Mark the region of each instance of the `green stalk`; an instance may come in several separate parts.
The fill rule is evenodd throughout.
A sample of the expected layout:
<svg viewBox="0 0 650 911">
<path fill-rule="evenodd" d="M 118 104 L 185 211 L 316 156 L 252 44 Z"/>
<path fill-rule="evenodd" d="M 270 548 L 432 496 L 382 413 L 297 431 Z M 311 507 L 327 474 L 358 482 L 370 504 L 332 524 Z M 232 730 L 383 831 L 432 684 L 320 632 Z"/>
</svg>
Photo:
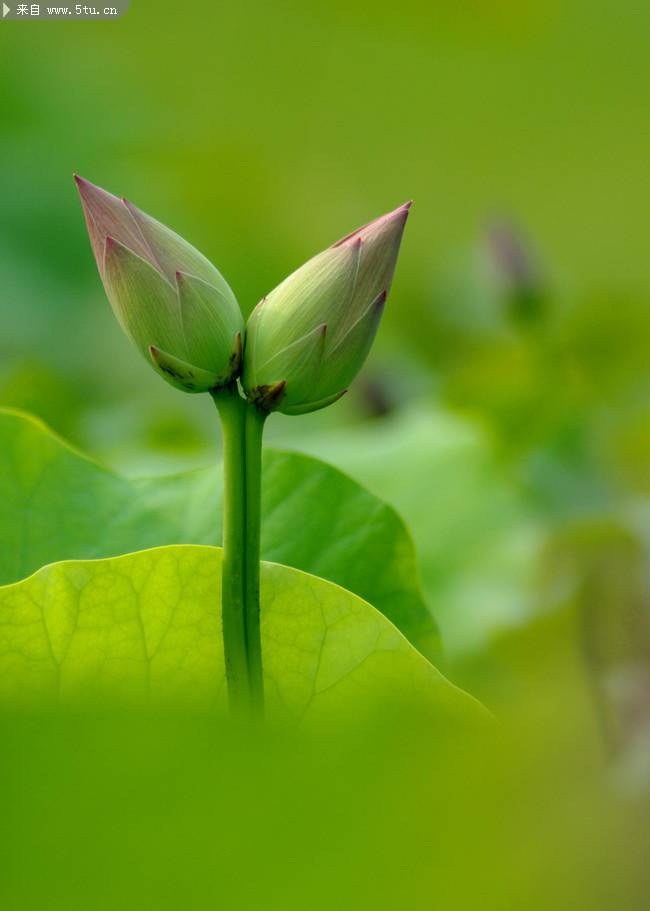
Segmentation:
<svg viewBox="0 0 650 911">
<path fill-rule="evenodd" d="M 264 696 L 260 617 L 260 569 L 262 441 L 264 424 L 268 414 L 253 405 L 247 405 L 245 436 L 246 464 L 246 510 L 245 599 L 246 621 L 251 699 L 254 712 L 260 716 L 263 712 Z"/>
<path fill-rule="evenodd" d="M 246 714 L 250 702 L 250 692 L 246 640 L 244 586 L 245 568 L 245 513 L 246 491 L 245 464 L 245 418 L 246 404 L 240 396 L 236 384 L 218 390 L 212 395 L 220 415 L 222 427 L 224 463 L 223 545 L 222 581 L 221 590 L 224 655 L 230 710 L 235 715 Z"/>
<path fill-rule="evenodd" d="M 263 712 L 263 682 L 260 625 L 259 570 L 261 514 L 261 449 L 264 415 L 245 401 L 235 384 L 213 392 L 213 397 L 221 418 L 224 455 L 224 503 L 222 585 L 222 616 L 224 653 L 230 708 L 235 717 L 261 716 Z"/>
</svg>

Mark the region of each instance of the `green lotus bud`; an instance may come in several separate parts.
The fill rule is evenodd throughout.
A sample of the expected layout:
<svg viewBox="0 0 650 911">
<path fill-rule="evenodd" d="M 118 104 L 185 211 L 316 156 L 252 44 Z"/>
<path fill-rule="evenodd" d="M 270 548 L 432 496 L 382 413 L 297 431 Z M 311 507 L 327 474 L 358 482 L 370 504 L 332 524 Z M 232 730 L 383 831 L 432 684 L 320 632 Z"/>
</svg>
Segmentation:
<svg viewBox="0 0 650 911">
<path fill-rule="evenodd" d="M 144 356 L 165 379 L 179 389 L 189 392 L 209 391 L 232 382 L 240 372 L 244 323 L 236 298 L 221 274 L 204 256 L 179 236 L 124 199 L 120 199 L 79 177 L 75 177 L 80 194 L 92 247 L 106 293 L 119 323 Z"/>
<path fill-rule="evenodd" d="M 406 204 L 350 234 L 310 260 L 286 279 L 257 305 L 248 322 L 244 360 L 243 386 L 248 397 L 266 411 L 279 410 L 288 414 L 299 414 L 325 407 L 342 396 L 364 362 L 376 333 L 392 279 L 410 203 Z"/>
</svg>

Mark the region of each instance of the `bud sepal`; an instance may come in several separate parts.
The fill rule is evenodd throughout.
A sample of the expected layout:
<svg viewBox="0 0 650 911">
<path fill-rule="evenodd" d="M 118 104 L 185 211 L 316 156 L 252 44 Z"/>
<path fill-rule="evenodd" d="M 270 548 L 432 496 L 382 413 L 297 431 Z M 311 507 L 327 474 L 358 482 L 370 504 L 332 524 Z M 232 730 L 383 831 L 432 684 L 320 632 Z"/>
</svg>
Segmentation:
<svg viewBox="0 0 650 911">
<path fill-rule="evenodd" d="M 234 382 L 241 371 L 244 321 L 233 293 L 217 269 L 197 250 L 178 235 L 124 199 L 119 198 L 76 176 L 91 243 L 105 291 L 120 325 L 141 353 L 163 378 L 177 388 L 187 392 L 206 392 Z"/>
<path fill-rule="evenodd" d="M 341 397 L 364 363 L 377 331 L 392 279 L 410 202 L 353 232 L 307 262 L 265 297 L 251 314 L 247 328 L 242 384 L 247 397 L 260 407 L 290 414 L 302 414 L 325 407 Z"/>
</svg>

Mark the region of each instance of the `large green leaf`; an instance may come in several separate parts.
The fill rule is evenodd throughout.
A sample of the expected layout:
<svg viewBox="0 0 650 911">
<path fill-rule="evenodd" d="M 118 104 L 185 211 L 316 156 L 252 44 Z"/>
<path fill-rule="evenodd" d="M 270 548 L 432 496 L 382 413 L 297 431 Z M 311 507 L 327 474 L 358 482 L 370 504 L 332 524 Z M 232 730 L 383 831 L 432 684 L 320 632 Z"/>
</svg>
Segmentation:
<svg viewBox="0 0 650 911">
<path fill-rule="evenodd" d="M 487 433 L 471 423 L 421 401 L 387 418 L 323 432 L 318 422 L 304 417 L 305 430 L 280 416 L 269 422 L 269 437 L 334 462 L 400 513 L 414 537 L 425 593 L 440 626 L 446 654 L 450 657 L 480 650 L 504 631 L 518 629 L 539 606 L 532 582 L 544 532 L 540 517 L 521 482 L 496 453 Z"/>
<path fill-rule="evenodd" d="M 0 409 L 0 584 L 23 578 L 45 564 L 67 559 L 83 559 L 111 556 L 165 544 L 219 544 L 221 540 L 222 468 L 218 467 L 152 480 L 126 480 L 106 470 L 71 448 L 36 419 L 21 412 Z M 363 597 L 384 613 L 428 658 L 436 655 L 438 640 L 435 624 L 420 592 L 413 543 L 396 511 L 336 469 L 315 459 L 299 454 L 265 451 L 264 470 L 262 557 L 326 578 Z"/>
<path fill-rule="evenodd" d="M 69 561 L 44 567 L 31 577 L 0 589 L 0 701 L 12 706 L 52 704 L 73 705 L 95 701 L 193 707 L 210 710 L 224 705 L 225 686 L 220 613 L 221 549 L 180 544 L 97 561 Z M 446 716 L 481 713 L 474 700 L 453 686 L 372 606 L 339 586 L 297 570 L 274 564 L 262 565 L 262 637 L 267 697 L 270 712 L 276 717 L 335 716 L 348 709 L 380 707 L 385 700 L 406 699 L 408 704 L 424 702 Z"/>
</svg>

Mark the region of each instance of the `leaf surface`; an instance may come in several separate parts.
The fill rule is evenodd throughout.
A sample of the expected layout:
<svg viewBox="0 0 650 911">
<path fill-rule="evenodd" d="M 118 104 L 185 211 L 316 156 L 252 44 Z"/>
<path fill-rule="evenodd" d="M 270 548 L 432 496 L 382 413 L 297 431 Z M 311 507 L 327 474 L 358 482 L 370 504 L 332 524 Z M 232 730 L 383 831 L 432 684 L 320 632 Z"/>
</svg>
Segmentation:
<svg viewBox="0 0 650 911">
<path fill-rule="evenodd" d="M 134 704 L 219 710 L 226 704 L 220 609 L 221 548 L 182 545 L 163 547 L 98 561 L 71 561 L 49 565 L 25 580 L 0 588 L 0 702 L 11 706 L 34 705 Z M 339 717 L 342 711 L 383 707 L 387 700 L 407 700 L 407 704 L 424 704 L 438 715 L 471 719 L 483 713 L 477 703 L 446 680 L 373 606 L 336 585 L 294 569 L 267 562 L 262 571 L 262 634 L 268 713 L 278 718 Z"/>
<path fill-rule="evenodd" d="M 332 460 L 354 479 L 361 481 L 371 492 L 394 507 L 405 520 L 414 538 L 426 597 L 440 626 L 446 655 L 452 657 L 480 650 L 504 631 L 517 630 L 539 607 L 533 582 L 544 530 L 524 484 L 517 480 L 495 452 L 488 435 L 474 424 L 420 401 L 408 409 L 378 421 L 367 421 L 350 427 L 322 429 L 318 422 L 304 418 L 305 430 L 279 415 L 270 429 L 284 445 L 295 445 L 326 460 Z"/>
<path fill-rule="evenodd" d="M 70 447 L 37 420 L 19 412 L 0 409 L 0 584 L 24 578 L 46 564 L 63 560 L 107 557 L 167 544 L 221 544 L 222 495 L 222 466 L 161 478 L 130 481 L 104 469 Z M 428 657 L 437 656 L 438 638 L 435 623 L 420 593 L 413 543 L 396 511 L 339 471 L 318 460 L 301 454 L 265 450 L 264 479 L 262 557 L 333 581 L 375 605 Z"/>
</svg>

